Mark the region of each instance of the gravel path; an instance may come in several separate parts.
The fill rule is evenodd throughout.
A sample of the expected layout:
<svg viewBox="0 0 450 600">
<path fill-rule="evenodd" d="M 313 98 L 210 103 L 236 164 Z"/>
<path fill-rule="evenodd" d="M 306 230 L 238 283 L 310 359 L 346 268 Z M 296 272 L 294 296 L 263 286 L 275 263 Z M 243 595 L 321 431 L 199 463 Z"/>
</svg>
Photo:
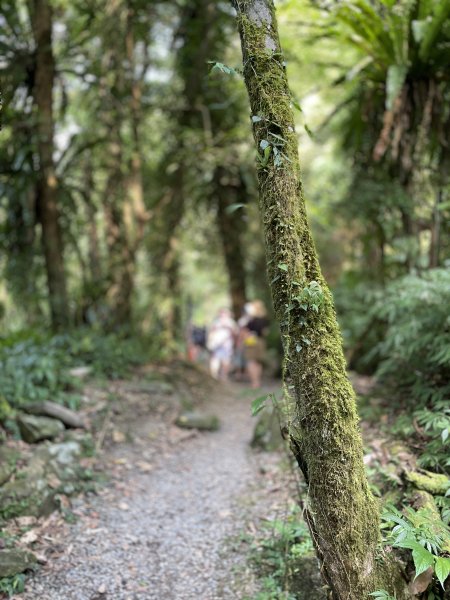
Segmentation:
<svg viewBox="0 0 450 600">
<path fill-rule="evenodd" d="M 246 563 L 237 546 L 233 549 L 229 543 L 230 536 L 239 535 L 249 517 L 257 519 L 254 494 L 261 494 L 261 474 L 258 467 L 258 459 L 248 447 L 254 423 L 250 415 L 249 400 L 242 395 L 242 388 L 231 386 L 222 391 L 206 408 L 219 416 L 222 425 L 218 432 L 192 434 L 167 425 L 156 425 L 151 418 L 140 424 L 134 443 L 118 445 L 109 458 L 111 465 L 124 465 L 121 481 L 117 479 L 98 496 L 78 500 L 74 510 L 80 517 L 75 525 L 65 527 L 64 539 L 60 540 L 60 555 L 53 558 L 30 582 L 21 598 L 27 600 L 196 600 L 241 599 L 252 593 L 254 584 L 247 570 L 247 577 L 242 575 L 242 564 Z M 166 436 L 165 443 L 152 449 L 148 441 L 156 436 Z M 241 565 L 236 576 L 236 565 Z"/>
</svg>

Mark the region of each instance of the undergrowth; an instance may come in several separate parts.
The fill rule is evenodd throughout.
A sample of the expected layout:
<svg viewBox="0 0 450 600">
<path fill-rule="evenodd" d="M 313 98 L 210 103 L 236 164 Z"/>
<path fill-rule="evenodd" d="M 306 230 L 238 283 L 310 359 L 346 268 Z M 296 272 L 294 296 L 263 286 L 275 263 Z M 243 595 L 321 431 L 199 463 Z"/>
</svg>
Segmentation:
<svg viewBox="0 0 450 600">
<path fill-rule="evenodd" d="M 77 408 L 79 398 L 80 380 L 70 374 L 70 369 L 81 366 L 88 366 L 92 376 L 112 379 L 126 376 L 130 369 L 146 361 L 152 353 L 148 343 L 144 340 L 124 337 L 118 334 L 106 334 L 87 329 L 83 329 L 61 335 L 49 336 L 37 331 L 25 331 L 0 337 L 0 421 L 8 420 L 16 410 L 29 403 L 49 400 L 61 403 L 73 408 Z"/>
<path fill-rule="evenodd" d="M 251 543 L 250 548 L 249 560 L 258 577 L 260 590 L 251 600 L 319 600 L 326 597 L 322 592 L 320 578 L 311 540 L 308 529 L 301 515 L 298 505 L 292 503 L 284 517 L 265 522 L 261 530 Z"/>
</svg>

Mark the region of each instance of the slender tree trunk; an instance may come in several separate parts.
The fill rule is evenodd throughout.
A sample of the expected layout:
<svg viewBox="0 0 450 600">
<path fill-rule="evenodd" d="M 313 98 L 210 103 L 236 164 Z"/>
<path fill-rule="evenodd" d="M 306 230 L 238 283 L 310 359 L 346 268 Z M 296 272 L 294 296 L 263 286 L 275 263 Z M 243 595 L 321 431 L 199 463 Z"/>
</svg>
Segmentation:
<svg viewBox="0 0 450 600">
<path fill-rule="evenodd" d="M 388 565 L 378 549 L 379 535 L 378 508 L 370 492 L 364 469 L 362 444 L 358 423 L 354 391 L 347 378 L 341 338 L 336 319 L 331 295 L 322 276 L 305 211 L 291 101 L 272 0 L 234 0 L 242 45 L 245 80 L 249 95 L 252 114 L 260 118 L 254 125 L 255 142 L 262 161 L 258 171 L 261 209 L 264 228 L 269 277 L 276 314 L 280 324 L 286 360 L 285 378 L 294 391 L 295 412 L 290 428 L 292 447 L 308 485 L 307 519 L 322 567 L 322 572 L 336 600 L 366 600 L 369 593 L 381 588 L 397 593 L 398 600 L 407 597 L 395 565 Z"/>
<path fill-rule="evenodd" d="M 111 327 L 126 325 L 131 320 L 134 273 L 134 264 L 132 248 L 129 242 L 128 233 L 132 228 L 133 216 L 127 201 L 127 172 L 123 152 L 123 128 L 126 117 L 126 79 L 124 63 L 126 56 L 126 48 L 125 41 L 127 21 L 126 7 L 122 0 L 114 0 L 108 8 L 108 16 L 118 33 L 118 38 L 116 44 L 111 44 L 111 40 L 106 34 L 104 44 L 107 49 L 102 62 L 103 74 L 100 91 L 105 109 L 103 113 L 104 122 L 109 139 L 107 161 L 108 176 L 103 195 L 103 201 L 106 229 L 106 240 L 108 252 L 107 281 L 106 297 L 111 312 L 109 320 Z"/>
<path fill-rule="evenodd" d="M 36 48 L 36 56 L 34 98 L 37 114 L 38 151 L 40 166 L 38 182 L 38 215 L 42 230 L 42 238 L 47 276 L 52 324 L 57 329 L 68 325 L 69 319 L 65 272 L 63 260 L 63 245 L 60 225 L 57 192 L 58 185 L 54 167 L 53 155 L 54 149 L 53 92 L 55 70 L 55 66 L 52 48 L 52 13 L 50 3 L 46 0 L 33 0 L 32 25 Z"/>
<path fill-rule="evenodd" d="M 435 206 L 434 204 L 431 227 L 431 234 L 429 254 L 429 268 L 436 268 L 439 266 L 440 244 L 440 238 L 441 216 L 440 205 L 442 201 L 442 191 L 440 188 L 436 195 Z"/>
<path fill-rule="evenodd" d="M 131 128 L 131 148 L 132 148 L 127 181 L 127 202 L 131 216 L 131 221 L 128 228 L 128 235 L 129 243 L 132 249 L 133 260 L 143 238 L 146 224 L 148 217 L 144 200 L 144 191 L 142 177 L 142 160 L 140 138 L 140 127 L 143 119 L 142 108 L 142 86 L 148 67 L 148 57 L 145 60 L 139 77 L 136 72 L 136 62 L 135 53 L 136 49 L 135 32 L 135 11 L 128 2 L 126 30 L 126 53 L 129 70 L 129 116 Z"/>
<path fill-rule="evenodd" d="M 234 176 L 226 171 L 224 167 L 218 166 L 214 175 L 214 191 L 217 195 L 217 222 L 222 244 L 229 282 L 229 290 L 234 318 L 239 319 L 242 314 L 246 298 L 246 282 L 245 261 L 242 249 L 242 237 L 245 223 L 242 217 L 242 210 L 229 211 L 233 204 L 239 203 L 245 193 L 245 188 L 241 177 L 238 182 L 233 182 Z"/>
<path fill-rule="evenodd" d="M 205 80 L 207 73 L 207 62 L 214 54 L 214 46 L 216 31 L 217 5 L 210 0 L 189 0 L 182 5 L 179 27 L 175 37 L 178 45 L 175 68 L 183 84 L 182 98 L 183 104 L 175 115 L 176 143 L 162 161 L 161 168 L 165 169 L 169 161 L 177 164 L 177 168 L 167 174 L 167 186 L 169 190 L 160 206 L 159 217 L 162 233 L 159 244 L 154 253 L 155 263 L 164 273 L 168 293 L 173 297 L 165 320 L 168 328 L 166 331 L 170 341 L 181 339 L 183 333 L 181 319 L 181 289 L 179 277 L 179 226 L 184 215 L 188 166 L 186 158 L 191 151 L 185 137 L 190 130 L 201 131 L 203 126 L 202 115 L 199 104 L 204 92 Z"/>
</svg>

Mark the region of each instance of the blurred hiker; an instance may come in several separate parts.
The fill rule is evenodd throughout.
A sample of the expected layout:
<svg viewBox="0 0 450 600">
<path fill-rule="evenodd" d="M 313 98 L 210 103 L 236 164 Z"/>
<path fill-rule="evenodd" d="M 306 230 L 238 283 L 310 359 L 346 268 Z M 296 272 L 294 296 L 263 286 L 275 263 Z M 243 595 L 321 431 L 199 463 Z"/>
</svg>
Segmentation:
<svg viewBox="0 0 450 600">
<path fill-rule="evenodd" d="M 218 315 L 210 327 L 207 338 L 207 348 L 210 352 L 210 372 L 213 377 L 217 379 L 227 380 L 231 365 L 236 337 L 238 332 L 236 322 L 231 318 L 231 313 L 229 309 L 224 308 L 219 311 Z"/>
<path fill-rule="evenodd" d="M 246 327 L 251 318 L 252 302 L 246 302 L 243 308 L 242 314 L 237 323 L 238 325 L 238 333 L 236 341 L 233 363 L 234 363 L 233 374 L 237 380 L 242 380 L 246 372 L 246 362 L 244 352 L 244 343 L 245 339 L 248 334 Z"/>
<path fill-rule="evenodd" d="M 194 362 L 198 360 L 203 350 L 206 350 L 206 327 L 191 324 L 188 328 L 187 337 L 188 355 L 188 359 Z"/>
<path fill-rule="evenodd" d="M 265 342 L 265 337 L 269 323 L 266 310 L 262 301 L 258 300 L 254 300 L 250 305 L 248 309 L 249 317 L 243 328 L 242 334 L 243 338 L 243 352 L 246 365 L 246 369 L 250 382 L 252 388 L 259 388 L 261 384 L 266 345 Z"/>
</svg>

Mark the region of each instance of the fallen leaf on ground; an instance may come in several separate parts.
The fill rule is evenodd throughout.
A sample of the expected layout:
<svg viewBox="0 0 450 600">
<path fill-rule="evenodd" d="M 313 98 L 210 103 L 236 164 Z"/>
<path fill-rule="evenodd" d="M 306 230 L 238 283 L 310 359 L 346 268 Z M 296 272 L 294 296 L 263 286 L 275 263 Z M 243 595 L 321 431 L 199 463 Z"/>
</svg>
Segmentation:
<svg viewBox="0 0 450 600">
<path fill-rule="evenodd" d="M 38 536 L 34 530 L 30 530 L 24 534 L 20 539 L 20 542 L 25 545 L 29 545 L 37 541 L 38 540 Z"/>
<path fill-rule="evenodd" d="M 150 463 L 143 461 L 139 461 L 136 463 L 140 471 L 145 473 L 150 471 L 153 469 L 153 465 Z"/>
<path fill-rule="evenodd" d="M 114 430 L 112 434 L 112 438 L 115 443 L 121 443 L 125 442 L 126 438 L 125 434 L 122 432 L 118 430 Z"/>
</svg>

